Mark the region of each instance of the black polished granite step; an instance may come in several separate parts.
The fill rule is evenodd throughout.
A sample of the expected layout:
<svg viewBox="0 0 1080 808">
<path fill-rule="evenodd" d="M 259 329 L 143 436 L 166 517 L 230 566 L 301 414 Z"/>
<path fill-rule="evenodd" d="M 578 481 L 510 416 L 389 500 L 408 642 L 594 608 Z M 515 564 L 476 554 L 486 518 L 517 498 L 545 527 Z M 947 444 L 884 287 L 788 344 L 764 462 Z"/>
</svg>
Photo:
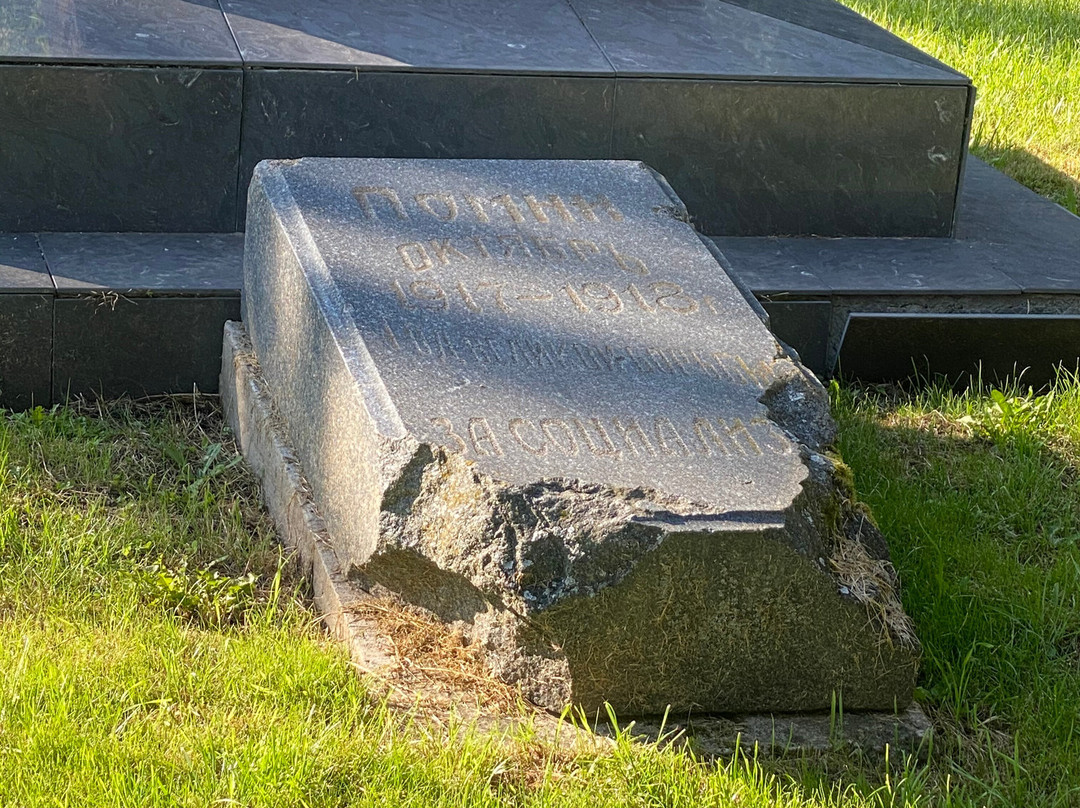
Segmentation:
<svg viewBox="0 0 1080 808">
<path fill-rule="evenodd" d="M 52 400 L 59 403 L 74 395 L 112 397 L 192 392 L 216 392 L 220 367 L 220 335 L 225 321 L 239 319 L 243 236 L 239 234 L 62 234 L 41 234 L 40 243 L 56 288 L 54 332 Z"/>
<path fill-rule="evenodd" d="M 109 0 L 4 0 L 0 42 L 0 230 L 234 230 L 242 75 L 240 56 L 219 7 L 209 0 L 136 0 L 120 3 Z"/>
<path fill-rule="evenodd" d="M 613 0 L 571 0 L 618 74 L 612 149 L 615 158 L 640 159 L 663 173 L 694 215 L 701 231 L 716 235 L 950 236 L 956 193 L 965 148 L 971 89 L 968 80 L 946 67 L 910 57 L 910 46 L 880 47 L 892 36 L 871 25 L 847 26 L 843 37 L 809 26 L 797 3 L 771 3 L 768 15 L 746 3 L 712 2 L 678 4 Z"/>
<path fill-rule="evenodd" d="M 955 239 L 715 238 L 732 271 L 760 298 L 772 317 L 774 330 L 802 353 L 816 372 L 874 381 L 940 374 L 961 382 L 980 371 L 985 382 L 1014 376 L 1023 369 L 1025 383 L 1039 385 L 1050 379 L 1056 364 L 1076 368 L 1080 350 L 1080 218 L 1026 188 L 976 158 L 968 158 Z"/>
<path fill-rule="evenodd" d="M 978 371 L 988 383 L 1024 370 L 1023 381 L 1037 385 L 1048 379 L 1057 363 L 1073 368 L 1080 357 L 1080 219 L 973 158 L 967 166 L 956 239 L 715 238 L 724 264 L 761 302 L 778 337 L 795 348 L 814 372 L 877 381 L 941 374 L 963 381 Z M 0 235 L 0 406 L 21 407 L 60 401 L 71 395 L 137 395 L 216 389 L 222 323 L 239 316 L 244 234 L 129 234 L 48 233 L 37 235 Z"/>
<path fill-rule="evenodd" d="M 20 410 L 51 403 L 52 335 L 54 286 L 33 234 L 8 235 L 0 233 L 0 407 Z"/>
<path fill-rule="evenodd" d="M 972 96 L 969 80 L 830 0 L 704 0 L 674 4 L 657 0 L 507 0 L 498 4 L 467 0 L 448 5 L 416 0 L 313 0 L 299 5 L 291 0 L 134 0 L 10 0 L 0 41 L 0 202 L 0 229 L 43 231 L 233 231 L 242 227 L 247 183 L 258 159 L 307 156 L 622 158 L 646 160 L 669 178 L 707 233 L 749 235 L 781 234 L 935 236 L 950 234 Z"/>
<path fill-rule="evenodd" d="M 225 321 L 239 319 L 243 234 L 48 233 L 37 235 L 0 236 L 0 406 L 18 409 L 62 402 L 74 396 L 134 397 L 191 391 L 216 392 L 220 367 L 221 333 Z"/>
</svg>

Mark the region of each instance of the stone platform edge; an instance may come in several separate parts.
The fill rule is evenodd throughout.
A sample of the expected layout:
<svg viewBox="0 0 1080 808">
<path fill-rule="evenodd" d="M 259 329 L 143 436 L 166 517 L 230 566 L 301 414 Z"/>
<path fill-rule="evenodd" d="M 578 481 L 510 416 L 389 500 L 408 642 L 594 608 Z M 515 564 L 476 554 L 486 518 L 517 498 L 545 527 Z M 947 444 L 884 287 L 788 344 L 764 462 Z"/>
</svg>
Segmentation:
<svg viewBox="0 0 1080 808">
<path fill-rule="evenodd" d="M 285 548 L 297 555 L 303 574 L 310 577 L 315 608 L 331 637 L 345 645 L 358 672 L 389 682 L 398 663 L 391 645 L 373 621 L 356 613 L 357 607 L 376 597 L 350 580 L 335 556 L 323 521 L 314 504 L 299 461 L 291 449 L 243 325 L 232 321 L 225 323 L 219 388 L 224 416 L 248 464 L 260 482 L 262 498 Z M 707 757 L 729 757 L 737 749 L 756 749 L 767 755 L 829 750 L 847 746 L 873 753 L 898 750 L 924 758 L 930 747 L 932 725 L 920 705 L 913 703 L 900 713 L 874 712 L 836 715 L 803 713 L 799 714 L 670 717 L 627 722 L 621 727 L 645 742 L 676 737 Z M 546 740 L 562 744 L 593 745 L 614 734 L 612 728 L 599 722 L 583 741 L 579 728 L 540 710 L 519 717 L 491 717 L 469 709 L 475 696 L 463 691 L 451 695 L 453 708 L 484 730 L 511 734 L 524 727 Z M 411 696 L 413 706 L 421 704 L 422 692 Z"/>
</svg>

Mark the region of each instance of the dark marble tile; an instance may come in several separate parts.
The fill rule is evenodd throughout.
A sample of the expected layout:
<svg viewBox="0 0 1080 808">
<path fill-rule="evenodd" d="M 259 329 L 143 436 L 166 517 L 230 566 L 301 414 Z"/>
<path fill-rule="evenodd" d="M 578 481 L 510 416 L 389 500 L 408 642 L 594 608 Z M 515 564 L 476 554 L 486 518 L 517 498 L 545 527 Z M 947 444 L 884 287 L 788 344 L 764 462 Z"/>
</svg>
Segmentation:
<svg viewBox="0 0 1080 808">
<path fill-rule="evenodd" d="M 5 0 L 0 6 L 0 62 L 72 62 L 101 64 L 240 65 L 240 57 L 221 10 L 214 0 L 44 0 Z"/>
<path fill-rule="evenodd" d="M 804 365 L 821 377 L 827 373 L 826 361 L 832 306 L 828 301 L 785 302 L 772 300 L 763 300 L 762 305 L 769 315 L 771 331 L 782 341 L 797 351 Z"/>
<path fill-rule="evenodd" d="M 452 3 L 435 3 L 424 0 L 367 0 L 363 3 L 313 0 L 300 4 L 287 0 L 223 0 L 222 4 L 248 66 L 343 67 L 385 70 L 402 69 L 449 70 L 475 72 L 504 71 L 563 74 L 612 74 L 611 67 L 571 8 L 562 0 L 505 0 L 496 4 L 481 0 L 458 0 Z"/>
<path fill-rule="evenodd" d="M 833 247 L 821 250 L 819 254 L 828 259 L 828 269 L 822 274 L 836 295 L 882 294 L 1009 295 L 1021 293 L 1020 287 L 1003 272 L 1002 255 L 993 245 L 959 241 L 951 239 L 909 239 L 838 239 Z"/>
<path fill-rule="evenodd" d="M 1002 251 L 995 245 L 936 238 L 878 238 L 729 238 L 715 239 L 739 274 L 756 294 L 798 293 L 811 294 L 927 294 L 996 295 L 1021 293 L 1020 287 L 1005 274 Z"/>
<path fill-rule="evenodd" d="M 9 293 L 53 293 L 54 287 L 35 235 L 26 233 L 24 234 L 0 234 L 0 294 Z"/>
<path fill-rule="evenodd" d="M 675 4 L 666 0 L 643 0 L 631 4 L 619 0 L 569 0 L 620 76 L 663 76 L 793 80 L 806 79 L 820 80 L 967 83 L 966 79 L 949 70 L 917 62 L 742 7 L 714 0 L 687 0 Z"/>
<path fill-rule="evenodd" d="M 796 240 L 771 237 L 746 237 L 730 236 L 712 238 L 729 263 L 729 271 L 736 275 L 757 296 L 787 295 L 791 294 L 825 296 L 831 294 L 831 288 L 824 277 L 826 266 L 824 262 L 815 260 L 806 261 L 800 256 L 791 256 L 788 242 Z"/>
<path fill-rule="evenodd" d="M 53 399 L 60 402 L 74 395 L 114 397 L 189 392 L 196 386 L 201 392 L 217 392 L 224 321 L 240 319 L 240 297 L 212 297 L 108 298 L 99 296 L 56 299 L 53 383 Z"/>
<path fill-rule="evenodd" d="M 613 132 L 613 157 L 642 160 L 665 175 L 704 232 L 714 235 L 943 236 L 951 235 L 958 174 L 964 150 L 968 87 L 849 84 L 810 84 L 648 79 L 618 79 Z"/>
<path fill-rule="evenodd" d="M 507 76 L 295 70 L 258 70 L 249 72 L 245 82 L 245 121 L 243 130 L 241 191 L 245 196 L 254 165 L 261 159 L 312 156 L 463 158 L 565 158 L 600 159 L 608 157 L 613 95 L 612 79 L 527 76 Z"/>
<path fill-rule="evenodd" d="M 241 71 L 192 68 L 149 68 L 0 65 L 0 175 L 5 183 L 0 198 L 0 229 L 15 231 L 235 231 L 236 168 L 240 131 Z"/>
<path fill-rule="evenodd" d="M 54 298 L 48 294 L 0 294 L 0 407 L 21 410 L 39 405 L 48 406 L 50 402 L 53 312 Z"/>
<path fill-rule="evenodd" d="M 1022 383 L 1038 387 L 1052 379 L 1054 367 L 1061 364 L 1070 369 L 1076 369 L 1080 354 L 1080 316 L 1054 315 L 970 314 L 908 314 L 854 313 L 849 316 L 839 351 L 838 373 L 845 377 L 874 382 L 941 375 L 962 386 L 981 369 L 981 377 L 985 383 L 999 383 L 1023 370 Z"/>
<path fill-rule="evenodd" d="M 242 280 L 244 234 L 81 233 L 54 233 L 41 235 L 41 243 L 59 295 L 81 294 L 89 290 L 103 290 L 129 294 L 174 294 L 238 296 Z"/>
<path fill-rule="evenodd" d="M 772 17 L 837 38 L 842 39 L 895 56 L 959 75 L 957 71 L 840 3 L 833 0 L 724 0 L 722 1 L 754 12 Z"/>
<path fill-rule="evenodd" d="M 1080 218 L 977 159 L 969 156 L 958 213 L 957 236 L 968 241 L 992 245 L 998 267 L 1027 293 L 1080 292 Z"/>
</svg>

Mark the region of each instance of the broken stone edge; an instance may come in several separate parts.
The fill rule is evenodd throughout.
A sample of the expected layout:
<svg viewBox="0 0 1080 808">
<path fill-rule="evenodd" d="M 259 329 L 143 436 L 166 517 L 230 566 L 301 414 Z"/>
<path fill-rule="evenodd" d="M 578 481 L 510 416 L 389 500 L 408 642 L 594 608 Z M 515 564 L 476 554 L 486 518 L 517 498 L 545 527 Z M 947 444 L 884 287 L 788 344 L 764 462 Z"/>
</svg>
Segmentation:
<svg viewBox="0 0 1080 808">
<path fill-rule="evenodd" d="M 262 499 L 276 527 L 283 546 L 296 553 L 303 573 L 310 578 L 314 604 L 329 635 L 345 645 L 358 672 L 387 677 L 399 664 L 374 624 L 356 613 L 357 607 L 375 597 L 350 579 L 341 568 L 295 453 L 291 449 L 242 324 L 227 322 L 224 331 L 220 395 L 225 418 L 240 447 L 245 460 L 260 481 Z M 922 707 L 913 702 L 901 712 L 848 713 L 840 717 L 818 713 L 695 716 L 692 720 L 642 719 L 619 723 L 623 731 L 644 742 L 678 743 L 704 757 L 727 758 L 739 751 L 769 755 L 803 754 L 849 747 L 877 755 L 891 749 L 925 760 L 931 745 L 933 728 Z M 564 729 L 564 722 L 551 714 L 537 713 L 529 729 L 556 742 L 580 742 Z M 505 731 L 516 726 L 514 719 L 486 722 L 488 728 Z M 599 721 L 592 729 L 601 737 L 613 735 L 613 728 Z M 463 692 L 459 703 L 467 703 L 471 696 Z"/>
</svg>

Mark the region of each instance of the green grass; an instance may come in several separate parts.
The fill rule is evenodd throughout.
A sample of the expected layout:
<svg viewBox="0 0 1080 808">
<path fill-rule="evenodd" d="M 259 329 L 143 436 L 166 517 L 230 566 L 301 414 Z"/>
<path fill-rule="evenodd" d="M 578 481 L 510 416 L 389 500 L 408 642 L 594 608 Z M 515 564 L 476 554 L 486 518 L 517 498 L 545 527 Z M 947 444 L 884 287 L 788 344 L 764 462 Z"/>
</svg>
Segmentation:
<svg viewBox="0 0 1080 808">
<path fill-rule="evenodd" d="M 919 695 L 938 725 L 930 764 L 868 758 L 841 750 L 794 760 L 703 762 L 689 753 L 620 740 L 609 752 L 569 755 L 522 733 L 506 743 L 462 727 L 449 731 L 414 722 L 372 697 L 338 646 L 325 640 L 307 603 L 303 582 L 276 549 L 253 487 L 208 401 L 110 405 L 97 414 L 63 408 L 0 416 L 0 740 L 0 805 L 515 805 L 730 805 L 773 806 L 1080 805 L 1080 602 L 1080 384 L 1071 381 L 1042 398 L 833 389 L 843 452 L 890 542 L 904 585 L 904 600 L 926 648 Z"/>
<path fill-rule="evenodd" d="M 1080 191 L 1080 3 L 1075 0 L 843 0 L 848 5 L 972 78 L 978 92 L 972 131 L 972 151 L 1025 184 L 1075 212 Z"/>
<path fill-rule="evenodd" d="M 303 583 L 278 554 L 249 476 L 238 462 L 210 403 L 189 400 L 151 405 L 116 404 L 94 413 L 63 408 L 0 417 L 0 806 L 343 805 L 731 805 L 875 805 L 904 788 L 902 769 L 886 784 L 884 763 L 794 762 L 767 770 L 744 757 L 723 765 L 706 765 L 685 754 L 620 740 L 610 753 L 570 757 L 523 734 L 505 745 L 481 734 L 411 723 L 370 696 L 340 647 L 325 640 L 306 601 Z M 832 780 L 830 765 L 850 773 L 843 781 Z"/>
<path fill-rule="evenodd" d="M 840 450 L 855 472 L 860 494 L 870 505 L 889 542 L 904 585 L 904 602 L 925 647 L 920 696 L 938 715 L 945 771 L 951 770 L 958 794 L 975 804 L 1080 805 L 1080 575 L 1080 385 L 1073 378 L 1041 398 L 1000 393 L 955 395 L 940 389 L 906 395 L 884 390 L 834 389 L 835 408 L 841 428 Z"/>
<path fill-rule="evenodd" d="M 169 805 L 734 805 L 747 806 L 1080 805 L 1080 385 L 1072 382 L 1039 399 L 847 389 L 833 391 L 843 453 L 890 542 L 904 585 L 904 600 L 926 648 L 919 694 L 938 724 L 934 754 L 928 767 L 837 753 L 771 764 L 745 758 L 709 765 L 681 752 L 619 741 L 610 753 L 568 757 L 525 735 L 506 745 L 467 730 L 432 729 L 390 712 L 368 692 L 339 647 L 324 640 L 307 605 L 304 583 L 280 556 L 249 480 L 208 404 L 114 405 L 97 414 L 66 409 L 0 415 L 0 806 Z M 974 151 L 1075 211 L 1080 162 L 1080 11 L 1075 0 L 851 0 L 850 4 L 972 77 L 980 90 L 973 135 Z"/>
</svg>

